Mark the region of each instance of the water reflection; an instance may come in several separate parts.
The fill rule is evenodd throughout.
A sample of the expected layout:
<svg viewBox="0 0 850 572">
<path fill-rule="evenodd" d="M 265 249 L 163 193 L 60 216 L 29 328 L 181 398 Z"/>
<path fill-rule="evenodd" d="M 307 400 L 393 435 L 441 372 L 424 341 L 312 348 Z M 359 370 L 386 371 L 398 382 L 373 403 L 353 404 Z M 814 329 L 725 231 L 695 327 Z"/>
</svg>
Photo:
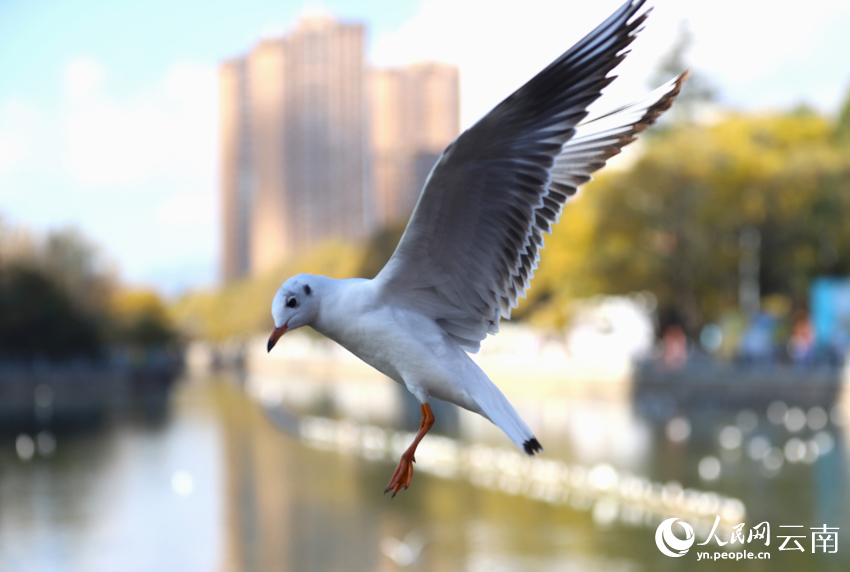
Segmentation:
<svg viewBox="0 0 850 572">
<path fill-rule="evenodd" d="M 575 447 L 564 427 L 547 436 L 551 445 L 545 456 L 533 462 L 495 441 L 429 436 L 423 442 L 413 486 L 392 501 L 381 493 L 396 461 L 396 448 L 406 446 L 404 434 L 387 425 L 279 411 L 273 421 L 232 382 L 205 380 L 179 385 L 169 417 L 160 425 L 124 424 L 97 434 L 56 437 L 53 455 L 20 459 L 13 436 L 0 443 L 0 570 L 59 570 L 328 571 L 391 570 L 644 571 L 690 569 L 695 558 L 669 559 L 658 552 L 652 537 L 660 514 L 688 508 L 721 514 L 724 497 L 745 501 L 747 527 L 767 519 L 773 525 L 838 526 L 848 531 L 848 486 L 843 432 L 815 411 L 813 424 L 793 433 L 767 420 L 766 411 L 751 411 L 757 417 L 733 411 L 709 418 L 689 417 L 690 433 L 683 441 L 672 440 L 665 425 L 643 421 L 642 460 L 633 466 L 613 458 L 589 460 L 582 446 Z M 850 562 L 842 553 L 827 555 L 779 553 L 773 538 L 770 563 L 721 561 L 710 565 L 727 570 L 847 570 Z M 786 460 L 787 442 L 796 437 L 807 451 L 820 430 L 830 433 L 832 446 L 812 463 Z M 764 452 L 754 460 L 749 452 L 759 437 L 767 442 L 765 451 L 779 449 L 785 462 L 773 477 L 764 477 Z M 715 479 L 706 480 L 698 467 L 709 456 L 721 467 Z M 595 403 L 605 419 L 614 419 L 622 405 Z M 597 420 L 583 431 L 602 431 Z M 695 527 L 699 543 L 709 532 Z"/>
<path fill-rule="evenodd" d="M 597 464 L 591 468 L 539 457 L 531 458 L 515 450 L 476 444 L 466 446 L 462 443 L 445 437 L 432 436 L 421 444 L 416 470 L 446 478 L 467 480 L 474 485 L 558 505 L 567 505 L 577 510 L 590 510 L 595 524 L 608 525 L 618 519 L 633 525 L 655 526 L 670 515 L 678 515 L 703 528 L 709 529 L 717 514 L 721 516 L 723 531 L 727 532 L 745 517 L 745 509 L 740 500 L 726 498 L 715 493 L 682 488 L 678 482 L 653 483 L 644 478 L 618 471 L 608 463 Z M 391 461 L 401 455 L 413 438 L 413 433 L 387 431 L 378 427 L 306 416 L 300 423 L 299 434 L 308 446 L 362 456 L 367 459 Z"/>
<path fill-rule="evenodd" d="M 0 571 L 51 571 L 72 570 L 98 571 L 199 570 L 219 570 L 225 544 L 222 525 L 225 505 L 220 493 L 223 470 L 219 425 L 213 411 L 186 394 L 179 395 L 177 413 L 165 424 L 124 424 L 96 433 L 55 436 L 51 456 L 20 457 L 19 437 L 9 436 L 0 441 Z M 192 476 L 192 490 L 181 496 L 173 485 L 176 473 Z"/>
</svg>

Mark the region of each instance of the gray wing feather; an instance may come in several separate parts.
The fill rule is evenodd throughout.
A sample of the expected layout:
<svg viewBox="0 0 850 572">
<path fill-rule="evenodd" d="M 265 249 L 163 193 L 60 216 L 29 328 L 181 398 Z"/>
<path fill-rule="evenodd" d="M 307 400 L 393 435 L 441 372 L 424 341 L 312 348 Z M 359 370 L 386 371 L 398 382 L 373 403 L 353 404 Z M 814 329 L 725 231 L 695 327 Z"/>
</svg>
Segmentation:
<svg viewBox="0 0 850 572">
<path fill-rule="evenodd" d="M 507 317 L 527 288 L 543 244 L 542 235 L 558 217 L 561 208 L 578 185 L 652 121 L 643 117 L 648 108 L 628 125 L 618 124 L 600 131 L 578 125 L 587 114 L 587 108 L 614 78 L 607 75 L 625 56 L 625 49 L 633 40 L 648 11 L 636 16 L 644 0 L 630 0 L 596 29 L 457 138 L 442 155 L 429 176 L 407 228 L 393 256 L 375 280 L 385 298 L 433 317 L 462 348 L 475 352 L 488 333 L 497 333 L 500 317 Z M 610 121 L 633 109 L 629 106 L 608 115 Z"/>
<path fill-rule="evenodd" d="M 636 135 L 655 123 L 659 116 L 671 106 L 689 75 L 686 71 L 653 92 L 645 98 L 578 125 L 574 137 L 567 142 L 556 159 L 550 174 L 551 180 L 548 191 L 543 198 L 543 205 L 535 210 L 535 224 L 532 229 L 532 238 L 527 245 L 522 258 L 530 263 L 528 274 L 530 280 L 537 265 L 543 245 L 543 233 L 551 232 L 551 225 L 557 223 L 563 207 L 569 197 L 575 194 L 579 186 L 592 180 L 591 174 L 603 167 L 610 158 L 620 153 L 623 147 L 636 140 Z"/>
</svg>

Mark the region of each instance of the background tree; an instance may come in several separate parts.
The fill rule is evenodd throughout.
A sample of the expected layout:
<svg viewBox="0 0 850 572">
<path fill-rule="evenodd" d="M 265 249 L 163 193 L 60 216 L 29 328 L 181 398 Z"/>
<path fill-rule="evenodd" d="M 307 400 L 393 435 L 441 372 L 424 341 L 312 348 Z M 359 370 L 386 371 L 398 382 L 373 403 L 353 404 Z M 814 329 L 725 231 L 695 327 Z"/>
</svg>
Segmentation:
<svg viewBox="0 0 850 572">
<path fill-rule="evenodd" d="M 0 360 L 27 361 L 38 358 L 60 360 L 76 357 L 94 358 L 98 356 L 103 345 L 102 331 L 96 317 L 78 306 L 68 292 L 41 270 L 18 263 L 0 266 Z"/>
<path fill-rule="evenodd" d="M 144 349 L 165 347 L 177 341 L 177 335 L 166 306 L 156 293 L 148 290 L 121 290 L 114 295 L 111 302 L 112 327 L 110 341 L 127 346 Z"/>
<path fill-rule="evenodd" d="M 142 349 L 165 346 L 177 341 L 177 334 L 167 314 L 165 304 L 152 292 L 125 291 L 120 285 L 97 247 L 75 229 L 61 229 L 40 237 L 20 228 L 13 228 L 0 222 L 0 359 L 24 361 L 35 359 L 63 360 L 81 358 L 94 359 L 105 356 L 109 347 L 118 345 L 131 346 Z"/>
<path fill-rule="evenodd" d="M 833 126 L 824 118 L 802 110 L 791 114 L 754 116 L 734 115 L 712 126 L 681 125 L 652 141 L 643 157 L 628 171 L 610 174 L 587 188 L 585 199 L 593 212 L 592 253 L 587 271 L 596 276 L 602 292 L 620 294 L 647 289 L 657 294 L 662 312 L 681 322 L 692 335 L 724 310 L 737 307 L 738 270 L 741 232 L 744 227 L 755 227 L 761 235 L 760 288 L 763 295 L 777 294 L 788 297 L 794 305 L 805 306 L 809 281 L 818 275 L 850 273 L 850 231 L 844 222 L 850 214 L 850 162 L 846 153 L 832 145 Z"/>
</svg>

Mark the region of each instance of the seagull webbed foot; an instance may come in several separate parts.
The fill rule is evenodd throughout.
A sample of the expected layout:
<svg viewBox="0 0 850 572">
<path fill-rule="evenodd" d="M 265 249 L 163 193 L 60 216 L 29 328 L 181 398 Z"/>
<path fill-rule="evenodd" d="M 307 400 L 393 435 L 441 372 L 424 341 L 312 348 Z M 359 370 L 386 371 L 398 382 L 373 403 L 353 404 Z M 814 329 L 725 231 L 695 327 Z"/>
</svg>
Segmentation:
<svg viewBox="0 0 850 572">
<path fill-rule="evenodd" d="M 426 403 L 421 406 L 422 418 L 419 429 L 412 444 L 402 455 L 400 460 L 384 493 L 385 494 L 391 490 L 393 491 L 392 498 L 403 488 L 407 490 L 412 480 L 414 471 L 413 466 L 416 448 L 421 440 L 432 426 L 434 422 L 434 417 L 429 404 Z"/>
<path fill-rule="evenodd" d="M 404 454 L 400 460 L 398 465 L 394 472 L 388 485 L 383 494 L 392 491 L 392 498 L 402 489 L 407 489 L 412 481 L 414 471 L 413 466 L 415 459 L 413 455 Z"/>
</svg>

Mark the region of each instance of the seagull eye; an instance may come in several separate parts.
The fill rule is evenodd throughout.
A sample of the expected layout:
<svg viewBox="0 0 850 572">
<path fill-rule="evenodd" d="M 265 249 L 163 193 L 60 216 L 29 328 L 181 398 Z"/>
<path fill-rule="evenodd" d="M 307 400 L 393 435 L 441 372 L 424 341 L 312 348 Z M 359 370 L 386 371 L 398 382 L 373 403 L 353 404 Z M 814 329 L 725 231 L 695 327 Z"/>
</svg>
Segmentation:
<svg viewBox="0 0 850 572">
<path fill-rule="evenodd" d="M 296 298 L 292 297 L 287 301 L 286 306 L 290 308 L 294 308 L 297 304 L 297 302 Z"/>
</svg>

